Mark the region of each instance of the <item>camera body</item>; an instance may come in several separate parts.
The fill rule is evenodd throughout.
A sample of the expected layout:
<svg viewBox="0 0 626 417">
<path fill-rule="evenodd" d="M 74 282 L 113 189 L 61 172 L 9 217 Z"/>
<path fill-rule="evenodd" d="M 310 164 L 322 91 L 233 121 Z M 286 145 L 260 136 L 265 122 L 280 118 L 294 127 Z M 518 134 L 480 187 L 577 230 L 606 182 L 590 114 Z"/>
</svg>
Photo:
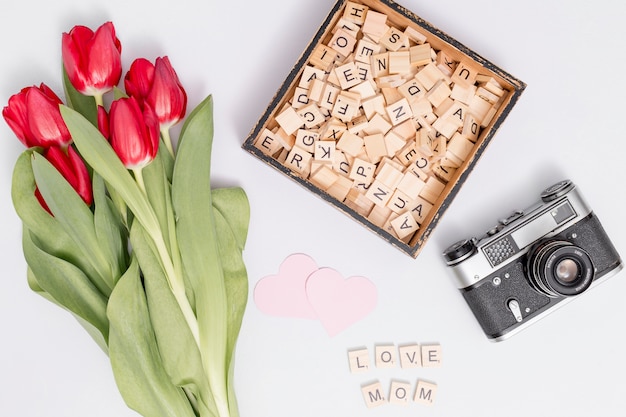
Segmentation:
<svg viewBox="0 0 626 417">
<path fill-rule="evenodd" d="M 567 179 L 544 190 L 538 203 L 523 211 L 517 211 L 499 222 L 481 237 L 462 240 L 452 245 L 443 252 L 444 259 L 453 272 L 457 286 L 489 339 L 493 341 L 504 340 L 621 270 L 623 266 L 620 257 L 599 221 L 574 184 Z"/>
</svg>

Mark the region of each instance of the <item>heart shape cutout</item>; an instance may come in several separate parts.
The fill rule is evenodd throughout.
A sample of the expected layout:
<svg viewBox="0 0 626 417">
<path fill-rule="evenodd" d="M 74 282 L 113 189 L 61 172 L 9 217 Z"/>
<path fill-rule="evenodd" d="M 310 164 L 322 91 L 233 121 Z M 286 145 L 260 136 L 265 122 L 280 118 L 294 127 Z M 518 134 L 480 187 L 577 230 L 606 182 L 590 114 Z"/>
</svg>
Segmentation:
<svg viewBox="0 0 626 417">
<path fill-rule="evenodd" d="M 258 281 L 254 290 L 254 299 L 257 307 L 263 312 L 272 316 L 317 319 L 317 315 L 310 305 L 306 291 L 306 282 L 309 277 L 318 267 L 312 258 L 304 254 L 293 254 L 286 258 L 280 266 L 278 274 L 267 276 Z"/>
<path fill-rule="evenodd" d="M 367 278 L 360 276 L 355 276 L 345 279 L 336 271 L 330 268 L 320 268 L 309 276 L 306 282 L 306 293 L 309 303 L 329 335 L 334 336 L 369 314 L 375 308 L 377 301 L 377 290 L 373 283 Z"/>
</svg>

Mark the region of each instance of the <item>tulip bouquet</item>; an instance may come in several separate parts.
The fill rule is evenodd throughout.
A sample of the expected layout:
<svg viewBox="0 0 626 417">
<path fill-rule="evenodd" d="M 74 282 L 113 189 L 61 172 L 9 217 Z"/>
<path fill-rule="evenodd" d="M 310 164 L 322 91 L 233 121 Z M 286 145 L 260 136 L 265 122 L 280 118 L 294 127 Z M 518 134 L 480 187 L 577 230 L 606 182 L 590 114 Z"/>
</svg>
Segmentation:
<svg viewBox="0 0 626 417">
<path fill-rule="evenodd" d="M 210 163 L 213 134 L 212 99 L 210 95 L 186 116 L 187 96 L 167 57 L 157 58 L 154 64 L 146 59 L 134 60 L 123 80 L 124 89 L 118 87 L 122 78 L 121 45 L 111 21 L 94 31 L 81 25 L 62 35 L 63 80 L 65 103 L 45 84 L 25 88 L 11 97 L 3 111 L 4 118 L 26 149 L 15 164 L 12 187 L 13 204 L 23 224 L 23 250 L 28 267 L 27 280 L 31 289 L 73 314 L 109 356 L 116 382 L 127 405 L 144 416 L 238 416 L 233 384 L 234 350 L 247 301 L 248 281 L 242 254 L 247 235 L 250 208 L 242 188 L 210 189 Z M 170 137 L 170 127 L 184 121 L 175 147 Z"/>
</svg>

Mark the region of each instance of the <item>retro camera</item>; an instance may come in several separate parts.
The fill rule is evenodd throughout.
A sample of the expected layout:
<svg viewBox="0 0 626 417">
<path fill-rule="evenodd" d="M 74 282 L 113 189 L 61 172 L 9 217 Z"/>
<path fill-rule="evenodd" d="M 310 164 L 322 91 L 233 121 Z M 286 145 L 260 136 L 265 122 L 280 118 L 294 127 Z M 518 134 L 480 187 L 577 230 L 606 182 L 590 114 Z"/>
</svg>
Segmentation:
<svg viewBox="0 0 626 417">
<path fill-rule="evenodd" d="M 457 285 L 488 338 L 493 341 L 503 340 L 521 330 L 622 269 L 621 259 L 602 226 L 574 184 L 567 179 L 544 190 L 541 194 L 541 201 L 526 210 L 514 212 L 485 233 L 482 237 L 462 240 L 450 246 L 443 253 L 445 261 L 454 273 Z"/>
</svg>

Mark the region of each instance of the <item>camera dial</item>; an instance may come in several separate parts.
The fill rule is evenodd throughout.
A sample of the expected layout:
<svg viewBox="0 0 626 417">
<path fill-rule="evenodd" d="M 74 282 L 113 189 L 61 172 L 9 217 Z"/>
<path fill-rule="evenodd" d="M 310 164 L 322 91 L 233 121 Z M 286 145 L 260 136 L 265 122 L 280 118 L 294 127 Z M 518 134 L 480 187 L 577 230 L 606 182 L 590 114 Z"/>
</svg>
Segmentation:
<svg viewBox="0 0 626 417">
<path fill-rule="evenodd" d="M 476 243 L 475 239 L 464 239 L 453 244 L 449 247 L 443 252 L 444 259 L 446 260 L 447 265 L 453 265 L 458 263 L 466 259 L 472 255 L 476 252 Z"/>
<path fill-rule="evenodd" d="M 595 273 L 595 268 L 589 254 L 582 249 L 567 241 L 547 241 L 539 244 L 530 251 L 527 267 L 527 278 L 532 287 L 539 292 L 551 298 L 575 296 L 587 290 L 592 283 Z"/>
<path fill-rule="evenodd" d="M 560 197 L 564 195 L 575 187 L 571 180 L 566 179 L 555 184 L 545 189 L 541 194 L 541 198 L 544 203 L 548 203 L 555 200 Z"/>
</svg>

